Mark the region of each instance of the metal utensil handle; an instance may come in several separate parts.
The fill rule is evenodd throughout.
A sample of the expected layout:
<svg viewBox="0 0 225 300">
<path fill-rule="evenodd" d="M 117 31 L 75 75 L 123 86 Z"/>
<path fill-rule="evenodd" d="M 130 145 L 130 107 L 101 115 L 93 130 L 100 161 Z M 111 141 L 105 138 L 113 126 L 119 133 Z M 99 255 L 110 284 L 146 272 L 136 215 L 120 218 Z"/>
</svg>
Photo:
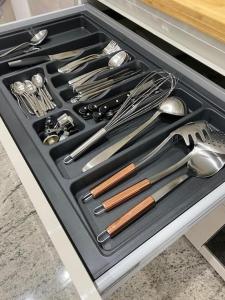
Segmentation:
<svg viewBox="0 0 225 300">
<path fill-rule="evenodd" d="M 78 80 L 74 81 L 76 82 L 72 84 L 73 88 L 75 88 L 79 86 L 91 78 L 100 73 L 108 69 L 110 67 L 103 67 L 98 69 L 97 69 L 92 72 L 88 73 L 87 75 L 85 74 L 87 76 L 84 76 Z"/>
<path fill-rule="evenodd" d="M 193 151 L 195 150 L 193 150 L 186 155 L 186 156 L 176 163 L 175 164 L 160 172 L 155 175 L 152 176 L 148 179 L 153 183 L 154 183 L 158 181 L 171 174 L 186 164 L 191 156 L 193 155 Z"/>
<path fill-rule="evenodd" d="M 94 54 L 78 59 L 67 64 L 58 69 L 59 72 L 64 73 L 68 73 L 74 70 L 82 64 L 89 61 L 93 60 L 99 57 L 99 55 L 95 54 Z"/>
<path fill-rule="evenodd" d="M 84 50 L 82 48 L 80 49 L 79 49 L 63 52 L 50 55 L 49 56 L 50 59 L 53 60 L 62 60 L 67 58 L 71 58 L 75 56 L 81 55 Z"/>
<path fill-rule="evenodd" d="M 97 95 L 102 93 L 103 92 L 107 90 L 110 90 L 110 88 L 106 86 L 106 87 L 100 89 L 89 93 L 83 94 L 85 95 L 80 95 L 80 99 L 79 100 L 80 102 L 88 100 L 89 98 Z"/>
<path fill-rule="evenodd" d="M 105 128 L 103 128 L 98 131 L 82 144 L 71 153 L 63 159 L 65 164 L 70 164 L 74 159 L 79 157 L 81 155 L 89 148 L 93 145 L 99 140 L 106 135 L 107 132 Z"/>
<path fill-rule="evenodd" d="M 145 164 L 149 163 L 149 162 L 151 159 L 152 158 L 166 145 L 173 136 L 173 134 L 169 134 L 162 142 L 149 153 L 142 158 L 136 163 L 137 167 L 138 168 L 142 168 Z"/>
<path fill-rule="evenodd" d="M 23 43 L 22 43 L 19 45 L 15 47 L 10 49 L 2 54 L 0 54 L 0 57 L 4 57 L 11 53 L 20 48 L 22 48 L 27 45 L 28 46 L 31 44 L 29 42 L 25 42 Z"/>
<path fill-rule="evenodd" d="M 101 152 L 85 165 L 84 168 L 85 170 L 92 168 L 97 165 L 103 162 L 109 158 L 125 145 L 136 136 L 153 123 L 161 113 L 160 111 L 157 111 L 151 118 L 141 125 L 135 130 L 129 134 Z"/>
<path fill-rule="evenodd" d="M 85 73 L 74 78 L 68 81 L 68 84 L 71 85 L 72 85 L 84 78 L 90 74 L 94 74 L 98 69 L 95 69 L 87 73 Z M 103 67 L 99 68 L 99 69 L 103 69 L 101 68 Z"/>
<path fill-rule="evenodd" d="M 87 94 L 101 90 L 103 88 L 108 88 L 108 87 L 113 85 L 115 82 L 115 81 L 111 79 L 111 80 L 106 81 L 95 85 L 93 85 L 88 88 L 84 89 L 78 92 L 84 95 Z"/>
</svg>

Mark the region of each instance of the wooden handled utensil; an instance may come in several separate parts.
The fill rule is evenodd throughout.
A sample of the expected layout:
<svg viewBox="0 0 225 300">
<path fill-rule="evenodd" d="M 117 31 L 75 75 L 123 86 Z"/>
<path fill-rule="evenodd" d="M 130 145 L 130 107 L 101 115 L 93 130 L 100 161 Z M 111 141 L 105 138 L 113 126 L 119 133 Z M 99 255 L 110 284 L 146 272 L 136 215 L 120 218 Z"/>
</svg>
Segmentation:
<svg viewBox="0 0 225 300">
<path fill-rule="evenodd" d="M 133 162 L 102 182 L 96 186 L 91 189 L 88 193 L 84 195 L 82 199 L 85 202 L 92 198 L 96 198 L 100 196 L 130 176 L 136 174 L 142 167 L 147 165 L 156 154 L 175 136 L 181 136 L 185 142 L 188 147 L 192 142 L 196 143 L 197 139 L 197 135 L 205 143 L 206 137 L 210 139 L 210 129 L 207 121 L 195 121 L 197 122 L 188 123 L 181 127 L 173 131 L 154 149 L 149 153 L 147 153 L 144 157 L 140 159 L 135 163 Z"/>
<path fill-rule="evenodd" d="M 146 212 L 151 208 L 163 197 L 183 182 L 188 178 L 188 175 L 184 175 L 180 176 L 170 182 L 163 187 L 158 191 L 151 195 L 146 198 L 129 210 L 119 218 L 107 227 L 106 230 L 102 231 L 97 237 L 97 241 L 102 244 L 103 243 L 110 238 L 116 235 L 132 222 Z"/>
<path fill-rule="evenodd" d="M 101 205 L 97 206 L 94 210 L 94 215 L 99 215 L 107 211 L 107 212 L 127 201 L 148 188 L 155 183 L 167 176 L 171 174 L 177 170 L 181 167 L 185 165 L 195 150 L 195 147 L 194 150 L 193 150 L 183 158 L 175 164 L 160 172 L 148 178 L 146 178 L 134 184 L 122 191 L 116 194 L 110 198 L 104 201 Z"/>
<path fill-rule="evenodd" d="M 97 241 L 102 244 L 103 243 L 120 232 L 132 222 L 149 210 L 151 208 L 162 198 L 190 177 L 192 176 L 204 178 L 213 176 L 220 170 L 224 167 L 225 161 L 225 154 L 218 154 L 211 152 L 203 150 L 199 147 L 196 147 L 194 151 L 192 151 L 187 164 L 187 173 L 178 177 L 167 184 L 150 196 L 146 198 L 129 210 L 109 226 L 97 236 Z"/>
</svg>

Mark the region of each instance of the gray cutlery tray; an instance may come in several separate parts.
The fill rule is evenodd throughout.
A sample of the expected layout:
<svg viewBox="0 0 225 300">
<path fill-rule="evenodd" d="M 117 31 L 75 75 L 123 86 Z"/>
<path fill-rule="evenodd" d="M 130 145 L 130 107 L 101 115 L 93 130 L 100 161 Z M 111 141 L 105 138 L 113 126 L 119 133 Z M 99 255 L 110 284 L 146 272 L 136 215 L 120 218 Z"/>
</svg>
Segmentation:
<svg viewBox="0 0 225 300">
<path fill-rule="evenodd" d="M 174 163 L 188 152 L 182 141 L 176 144 L 170 143 L 159 159 L 155 159 L 135 176 L 129 179 L 97 199 L 82 204 L 81 196 L 98 183 L 133 160 L 137 159 L 152 149 L 174 129 L 188 122 L 204 119 L 208 121 L 212 126 L 225 132 L 225 103 L 210 93 L 210 86 L 207 90 L 198 86 L 198 82 L 190 82 L 179 70 L 179 66 L 173 67 L 168 65 L 158 57 L 145 50 L 131 38 L 124 35 L 114 27 L 85 10 L 67 18 L 56 19 L 44 24 L 36 24 L 0 35 L 1 45 L 4 45 L 4 51 L 15 45 L 28 39 L 31 33 L 45 27 L 49 30 L 49 37 L 37 52 L 10 57 L 10 60 L 40 55 L 52 54 L 62 51 L 82 48 L 81 57 L 101 50 L 112 39 L 118 42 L 122 49 L 127 50 L 133 60 L 123 65 L 119 69 L 129 67 L 134 70 L 141 68 L 142 73 L 133 78 L 117 84 L 103 96 L 98 96 L 94 101 L 101 98 L 112 99 L 134 87 L 137 83 L 149 70 L 162 69 L 173 72 L 180 80 L 172 95 L 180 97 L 189 106 L 189 114 L 182 118 L 178 118 L 162 115 L 154 126 L 129 144 L 107 161 L 85 173 L 81 172 L 81 167 L 107 146 L 127 135 L 134 128 L 150 117 L 153 112 L 147 114 L 136 120 L 124 125 L 110 134 L 89 151 L 70 165 L 63 165 L 63 158 L 105 124 L 105 120 L 97 124 L 92 120 L 85 120 L 76 112 L 81 104 L 72 104 L 68 101 L 73 95 L 72 89 L 67 85 L 67 81 L 83 73 L 107 64 L 109 57 L 102 57 L 93 62 L 86 63 L 74 72 L 67 74 L 60 74 L 56 71 L 62 64 L 73 60 L 69 59 L 63 61 L 53 61 L 27 68 L 9 70 L 5 58 L 0 61 L 1 70 L 0 87 L 0 109 L 1 115 L 57 216 L 94 280 L 163 228 L 213 190 L 224 181 L 225 168 L 210 179 L 191 178 L 167 196 L 153 208 L 115 237 L 111 239 L 102 246 L 97 243 L 96 236 L 124 212 L 180 173 L 185 172 L 184 168 L 166 178 L 119 207 L 110 212 L 97 217 L 93 215 L 93 209 L 103 201 L 131 184 L 159 171 Z M 71 116 L 78 125 L 79 131 L 65 140 L 51 146 L 43 145 L 39 136 L 43 128 L 46 117 L 41 118 L 33 117 L 28 120 L 19 109 L 15 98 L 10 94 L 9 86 L 13 81 L 29 79 L 37 72 L 42 73 L 46 78 L 48 87 L 58 107 L 46 116 L 58 116 L 65 112 Z M 109 70 L 104 75 L 112 74 L 115 70 Z M 95 77 L 102 78 L 103 74 Z"/>
</svg>

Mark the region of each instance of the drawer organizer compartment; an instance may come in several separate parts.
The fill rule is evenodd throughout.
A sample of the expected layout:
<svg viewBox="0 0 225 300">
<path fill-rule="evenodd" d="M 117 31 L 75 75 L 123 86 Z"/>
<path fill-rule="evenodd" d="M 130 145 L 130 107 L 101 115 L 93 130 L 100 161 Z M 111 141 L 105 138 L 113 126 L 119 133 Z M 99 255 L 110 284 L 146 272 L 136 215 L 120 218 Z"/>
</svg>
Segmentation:
<svg viewBox="0 0 225 300">
<path fill-rule="evenodd" d="M 177 162 L 190 152 L 193 147 L 193 141 L 189 136 L 192 146 L 188 148 L 182 139 L 171 139 L 163 150 L 139 169 L 135 176 L 130 176 L 98 196 L 92 195 L 92 189 L 129 164 L 139 161 L 159 145 L 170 133 L 191 122 L 207 121 L 211 129 L 225 132 L 225 107 L 223 101 L 210 93 L 210 88 L 204 89 L 188 79 L 180 71 L 146 50 L 140 45 L 88 11 L 82 10 L 69 18 L 55 19 L 49 22 L 24 27 L 15 31 L 0 35 L 2 49 L 0 54 L 21 42 L 29 40 L 32 33 L 47 29 L 48 33 L 47 38 L 38 46 L 39 50 L 26 53 L 22 50 L 0 59 L 1 73 L 0 83 L 1 95 L 0 108 L 1 114 L 29 165 L 47 196 L 50 203 L 71 240 L 79 252 L 92 277 L 97 278 L 131 252 L 153 236 L 222 183 L 224 182 L 225 168 L 210 178 L 191 177 L 166 196 L 152 208 L 121 231 L 104 242 L 96 239 L 101 232 L 107 231 L 108 226 L 141 201 L 187 170 L 186 165 L 139 193 L 134 194 L 120 205 L 97 216 L 96 207 L 132 185 L 152 176 Z M 68 155 L 99 130 L 107 127 L 108 123 L 112 125 L 112 130 L 71 163 L 67 163 Z M 134 132 L 140 126 L 152 118 L 156 111 L 161 112 L 152 126 L 148 126 L 133 138 L 115 151 L 108 159 L 103 159 L 102 151 L 117 144 Z M 120 114 L 129 99 L 133 112 L 138 99 L 143 99 L 139 109 L 145 109 L 145 113 L 120 123 Z M 173 103 L 179 103 L 176 114 L 161 107 L 168 95 Z M 72 57 L 67 53 L 63 60 L 53 55 L 73 50 Z M 199 140 L 208 138 L 205 131 L 202 136 L 198 135 Z M 98 154 L 99 164 L 94 164 L 93 160 Z M 141 84 L 149 84 L 146 88 L 140 91 Z M 146 104 L 157 102 L 150 109 Z M 120 126 L 114 126 L 115 117 Z M 128 114 L 123 113 L 124 121 Z"/>
</svg>

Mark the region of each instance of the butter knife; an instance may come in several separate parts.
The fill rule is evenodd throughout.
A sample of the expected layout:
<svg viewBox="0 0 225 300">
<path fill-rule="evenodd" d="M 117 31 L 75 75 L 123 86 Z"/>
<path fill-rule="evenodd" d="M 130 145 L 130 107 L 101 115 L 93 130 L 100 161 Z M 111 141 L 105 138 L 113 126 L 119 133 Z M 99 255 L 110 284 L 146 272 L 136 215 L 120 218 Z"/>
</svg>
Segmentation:
<svg viewBox="0 0 225 300">
<path fill-rule="evenodd" d="M 75 56 L 79 56 L 83 51 L 82 49 L 76 49 L 78 50 L 73 50 L 59 53 L 50 55 L 41 56 L 37 56 L 25 58 L 8 62 L 9 67 L 14 68 L 26 66 L 29 66 L 38 64 L 50 61 L 59 60 L 64 60 L 62 59 L 70 58 Z"/>
</svg>

